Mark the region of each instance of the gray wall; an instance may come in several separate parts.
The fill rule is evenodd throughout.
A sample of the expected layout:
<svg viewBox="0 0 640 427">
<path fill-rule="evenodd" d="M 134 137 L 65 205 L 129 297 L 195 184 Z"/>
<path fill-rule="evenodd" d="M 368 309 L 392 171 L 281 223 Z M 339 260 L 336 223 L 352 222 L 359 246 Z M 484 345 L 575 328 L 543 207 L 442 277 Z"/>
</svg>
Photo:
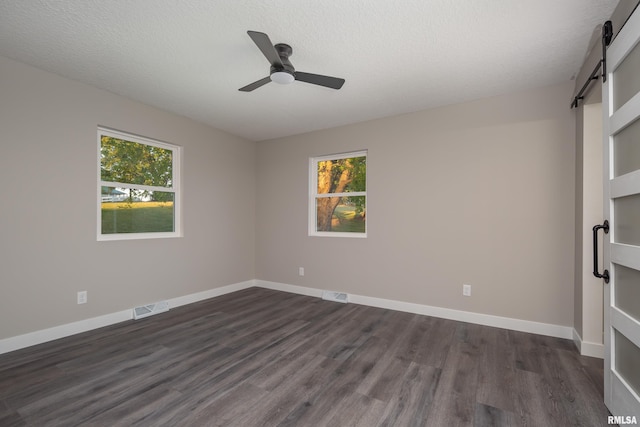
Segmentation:
<svg viewBox="0 0 640 427">
<path fill-rule="evenodd" d="M 174 298 L 256 278 L 264 280 L 561 325 L 573 325 L 575 132 L 573 113 L 567 108 L 571 83 L 255 144 L 194 122 L 0 57 L 0 126 L 2 133 L 0 168 L 3 196 L 0 212 L 0 339 L 128 309 L 139 304 Z M 183 145 L 184 238 L 173 239 L 96 242 L 96 127 L 100 125 Z M 369 236 L 366 240 L 307 237 L 308 157 L 368 148 Z M 76 305 L 76 291 L 88 290 L 89 304 Z M 462 282 L 473 285 L 472 298 L 461 297 Z M 306 276 L 298 276 L 298 267 L 305 267 Z"/>
<path fill-rule="evenodd" d="M 0 126 L 1 132 L 0 181 L 2 185 L 0 218 L 0 339 L 119 311 L 138 305 L 190 294 L 254 278 L 255 218 L 255 144 L 174 115 L 0 57 Z M 96 242 L 97 210 L 97 128 L 98 124 L 184 146 L 183 162 L 184 238 L 102 242 Z M 88 304 L 76 305 L 76 291 L 88 290 Z"/>
<path fill-rule="evenodd" d="M 574 242 L 575 120 L 568 106 L 573 84 L 569 83 L 540 89 L 259 143 L 257 161 L 257 213 L 256 278 L 268 281 L 324 289 L 566 326 L 573 326 Z M 308 157 L 368 148 L 368 239 L 309 237 L 307 231 Z M 472 284 L 472 297 L 462 297 L 462 283 Z M 298 276 L 298 267 L 305 267 L 305 277 Z"/>
</svg>

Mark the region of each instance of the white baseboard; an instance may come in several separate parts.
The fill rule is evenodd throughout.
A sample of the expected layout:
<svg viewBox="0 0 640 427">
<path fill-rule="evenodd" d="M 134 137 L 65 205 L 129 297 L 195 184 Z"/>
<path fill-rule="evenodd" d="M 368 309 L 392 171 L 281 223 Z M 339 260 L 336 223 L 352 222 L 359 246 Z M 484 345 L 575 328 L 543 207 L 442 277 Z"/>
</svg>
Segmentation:
<svg viewBox="0 0 640 427">
<path fill-rule="evenodd" d="M 0 354 L 6 353 L 16 350 L 58 339 L 125 321 L 133 319 L 133 308 L 79 321 L 0 340 Z M 242 282 L 188 295 L 175 298 L 168 300 L 170 308 L 177 307 L 226 294 L 251 287 L 255 285 L 254 280 L 250 280 L 245 282 Z"/>
<path fill-rule="evenodd" d="M 604 344 L 600 343 L 587 342 L 583 341 L 581 337 L 577 331 L 573 328 L 573 341 L 581 355 L 586 356 L 604 359 Z"/>
<path fill-rule="evenodd" d="M 0 340 L 0 354 L 6 353 L 39 344 L 73 335 L 125 321 L 133 318 L 133 311 L 129 309 L 96 317 L 49 328 L 21 335 Z"/>
<path fill-rule="evenodd" d="M 292 285 L 275 282 L 260 280 L 256 279 L 254 282 L 254 286 L 268 289 L 287 292 L 297 294 L 321 298 L 324 290 L 294 285 Z"/>
<path fill-rule="evenodd" d="M 349 294 L 349 301 L 352 303 L 430 316 L 513 330 L 567 339 L 572 339 L 574 329 L 570 327 L 524 320 L 463 311 L 445 308 L 385 299 Z M 260 280 L 255 280 L 255 285 L 259 287 L 311 296 L 321 297 L 323 290 Z"/>
<path fill-rule="evenodd" d="M 575 329 L 569 327 L 477 313 L 379 298 L 350 294 L 348 300 L 352 303 L 448 319 L 501 328 L 574 340 L 580 351 L 584 355 L 603 358 L 604 353 L 602 344 L 588 343 L 582 342 Z M 0 354 L 20 349 L 121 322 L 133 319 L 133 309 L 122 311 L 79 321 L 42 330 L 0 340 Z M 256 286 L 264 288 L 320 298 L 324 290 L 261 280 L 249 280 L 196 293 L 169 299 L 169 307 L 178 307 L 211 298 Z"/>
<path fill-rule="evenodd" d="M 223 295 L 245 289 L 255 286 L 255 279 L 247 281 L 220 287 L 184 296 L 171 299 L 168 300 L 170 308 L 189 304 Z"/>
</svg>

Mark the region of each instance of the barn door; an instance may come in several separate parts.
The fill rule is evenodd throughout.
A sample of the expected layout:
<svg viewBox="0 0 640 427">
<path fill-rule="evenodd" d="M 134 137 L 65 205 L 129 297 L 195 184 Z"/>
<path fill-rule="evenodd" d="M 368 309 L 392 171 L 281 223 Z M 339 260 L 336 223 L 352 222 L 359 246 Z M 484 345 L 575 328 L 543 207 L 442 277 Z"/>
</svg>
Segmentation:
<svg viewBox="0 0 640 427">
<path fill-rule="evenodd" d="M 640 12 L 636 9 L 608 48 L 606 61 L 607 77 L 603 87 L 604 144 L 604 216 L 608 222 L 600 226 L 609 232 L 604 235 L 604 269 L 605 295 L 604 299 L 605 331 L 605 403 L 613 415 L 619 417 L 637 416 L 640 423 L 640 97 Z"/>
</svg>

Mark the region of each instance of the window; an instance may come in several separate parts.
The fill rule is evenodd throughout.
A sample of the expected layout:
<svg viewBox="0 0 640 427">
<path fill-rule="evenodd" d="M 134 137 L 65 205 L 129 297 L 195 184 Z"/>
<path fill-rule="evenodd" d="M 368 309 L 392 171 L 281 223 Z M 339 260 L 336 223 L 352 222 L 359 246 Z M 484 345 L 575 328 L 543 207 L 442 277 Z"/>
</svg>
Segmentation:
<svg viewBox="0 0 640 427">
<path fill-rule="evenodd" d="M 115 131 L 98 128 L 98 170 L 98 240 L 111 240 L 168 237 L 180 237 L 179 147 L 173 145 Z"/>
<path fill-rule="evenodd" d="M 320 236 L 366 237 L 367 230 L 366 223 L 366 165 L 367 151 L 349 153 L 312 158 L 310 160 L 310 188 L 309 211 L 309 235 Z"/>
</svg>

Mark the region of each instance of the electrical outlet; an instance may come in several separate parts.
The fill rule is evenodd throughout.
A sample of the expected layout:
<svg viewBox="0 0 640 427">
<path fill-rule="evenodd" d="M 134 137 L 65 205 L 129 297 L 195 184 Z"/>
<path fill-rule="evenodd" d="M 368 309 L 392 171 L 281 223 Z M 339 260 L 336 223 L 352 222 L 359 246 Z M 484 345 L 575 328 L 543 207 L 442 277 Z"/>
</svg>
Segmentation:
<svg viewBox="0 0 640 427">
<path fill-rule="evenodd" d="M 463 296 L 471 296 L 471 285 L 467 284 L 463 284 Z"/>
<path fill-rule="evenodd" d="M 83 304 L 87 303 L 87 291 L 79 291 L 77 294 L 77 304 Z"/>
<path fill-rule="evenodd" d="M 304 267 L 299 267 L 299 276 L 304 276 Z"/>
</svg>

